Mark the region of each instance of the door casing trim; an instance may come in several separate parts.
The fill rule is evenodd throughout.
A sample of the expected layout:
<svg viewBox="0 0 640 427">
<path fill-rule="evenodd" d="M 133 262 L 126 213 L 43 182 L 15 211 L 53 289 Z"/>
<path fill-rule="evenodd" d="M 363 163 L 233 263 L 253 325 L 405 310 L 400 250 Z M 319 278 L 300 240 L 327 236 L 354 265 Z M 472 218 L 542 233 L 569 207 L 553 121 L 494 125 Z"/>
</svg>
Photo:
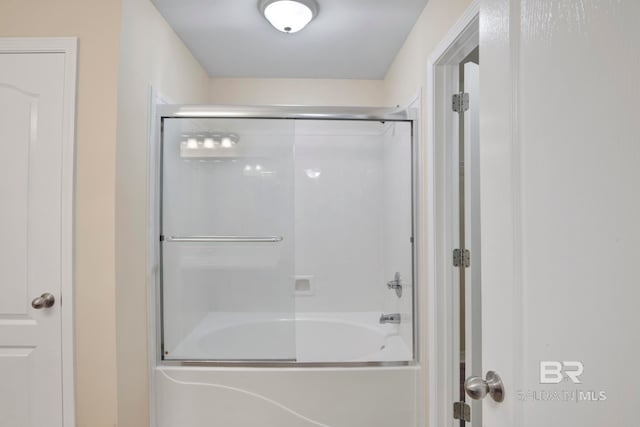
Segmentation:
<svg viewBox="0 0 640 427">
<path fill-rule="evenodd" d="M 447 148 L 458 133 L 448 131 L 446 110 L 451 106 L 446 94 L 454 93 L 458 84 L 453 77 L 452 68 L 457 66 L 479 43 L 479 26 L 480 0 L 474 0 L 428 57 L 427 66 L 427 105 L 426 142 L 425 146 L 427 163 L 425 168 L 426 178 L 427 266 L 427 317 L 428 415 L 428 427 L 439 427 L 451 425 L 453 381 L 453 339 L 454 321 L 453 288 L 455 280 L 450 256 L 454 247 L 452 223 L 453 203 L 451 199 L 452 169 L 451 154 L 447 155 Z"/>
</svg>

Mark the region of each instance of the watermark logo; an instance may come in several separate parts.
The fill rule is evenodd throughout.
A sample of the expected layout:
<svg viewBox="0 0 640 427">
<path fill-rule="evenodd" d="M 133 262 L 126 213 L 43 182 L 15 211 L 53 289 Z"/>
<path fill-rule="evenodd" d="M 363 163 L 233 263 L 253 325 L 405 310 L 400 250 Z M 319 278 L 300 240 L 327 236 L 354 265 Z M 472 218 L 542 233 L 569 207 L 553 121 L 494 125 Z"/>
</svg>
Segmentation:
<svg viewBox="0 0 640 427">
<path fill-rule="evenodd" d="M 540 361 L 540 384 L 559 384 L 566 377 L 570 379 L 574 384 L 581 384 L 580 376 L 584 371 L 584 366 L 582 362 L 578 361 Z"/>
<path fill-rule="evenodd" d="M 597 402 L 607 400 L 607 395 L 605 391 L 599 390 L 578 389 L 578 386 L 583 384 L 581 377 L 585 370 L 584 364 L 580 361 L 540 361 L 539 368 L 539 380 L 540 384 L 549 385 L 556 385 L 566 381 L 575 387 L 565 389 L 553 388 L 537 390 L 518 391 L 518 400 L 522 401 L 549 402 Z"/>
<path fill-rule="evenodd" d="M 555 391 L 549 390 L 529 390 L 525 391 L 518 391 L 517 396 L 519 401 L 550 402 L 573 402 L 577 403 L 584 402 L 599 402 L 607 400 L 607 396 L 605 391 L 589 390 L 559 390 Z"/>
</svg>

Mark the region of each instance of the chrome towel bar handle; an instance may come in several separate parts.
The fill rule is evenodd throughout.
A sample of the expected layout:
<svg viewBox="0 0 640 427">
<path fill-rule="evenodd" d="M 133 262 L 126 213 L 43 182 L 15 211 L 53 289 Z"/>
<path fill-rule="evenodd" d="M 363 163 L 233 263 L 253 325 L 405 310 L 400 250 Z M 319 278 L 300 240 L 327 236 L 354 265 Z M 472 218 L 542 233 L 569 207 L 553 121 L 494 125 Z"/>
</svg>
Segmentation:
<svg viewBox="0 0 640 427">
<path fill-rule="evenodd" d="M 220 243 L 274 243 L 281 242 L 284 238 L 281 236 L 166 236 L 168 237 L 161 236 L 160 240 L 167 242 L 199 243 L 217 242 Z"/>
</svg>

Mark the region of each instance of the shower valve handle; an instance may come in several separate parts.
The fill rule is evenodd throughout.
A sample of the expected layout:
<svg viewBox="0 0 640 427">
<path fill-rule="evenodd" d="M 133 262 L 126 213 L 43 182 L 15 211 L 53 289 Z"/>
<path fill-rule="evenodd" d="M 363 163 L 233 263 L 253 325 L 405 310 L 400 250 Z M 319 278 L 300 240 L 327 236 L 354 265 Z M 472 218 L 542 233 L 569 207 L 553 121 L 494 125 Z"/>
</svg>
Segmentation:
<svg viewBox="0 0 640 427">
<path fill-rule="evenodd" d="M 401 277 L 399 272 L 396 272 L 394 276 L 394 280 L 387 282 L 387 286 L 389 289 L 393 289 L 396 291 L 396 295 L 397 295 L 399 299 L 402 295 L 402 288 Z"/>
</svg>

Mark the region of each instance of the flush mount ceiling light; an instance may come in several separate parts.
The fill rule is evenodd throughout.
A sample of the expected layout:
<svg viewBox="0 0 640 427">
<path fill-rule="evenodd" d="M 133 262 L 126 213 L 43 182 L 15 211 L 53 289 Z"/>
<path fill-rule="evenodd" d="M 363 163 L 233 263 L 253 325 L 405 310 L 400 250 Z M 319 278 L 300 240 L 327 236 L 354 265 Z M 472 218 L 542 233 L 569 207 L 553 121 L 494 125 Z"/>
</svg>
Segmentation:
<svg viewBox="0 0 640 427">
<path fill-rule="evenodd" d="M 261 0 L 258 7 L 265 17 L 277 30 L 287 33 L 294 33 L 303 29 L 318 13 L 318 6 L 315 0 Z"/>
</svg>

